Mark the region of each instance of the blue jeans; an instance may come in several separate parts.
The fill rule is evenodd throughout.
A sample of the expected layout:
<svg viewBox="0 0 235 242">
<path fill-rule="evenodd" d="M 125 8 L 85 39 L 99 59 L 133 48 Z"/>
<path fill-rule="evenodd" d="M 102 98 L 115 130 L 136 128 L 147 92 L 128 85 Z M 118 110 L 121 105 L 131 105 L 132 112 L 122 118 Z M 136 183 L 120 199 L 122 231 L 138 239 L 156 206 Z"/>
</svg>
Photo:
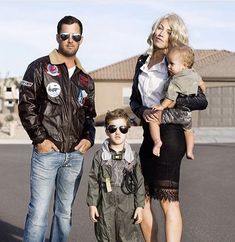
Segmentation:
<svg viewBox="0 0 235 242">
<path fill-rule="evenodd" d="M 71 226 L 72 220 L 72 207 L 78 188 L 82 176 L 84 155 L 77 151 L 66 153 L 62 153 L 53 151 L 46 153 L 38 153 L 34 147 L 32 155 L 31 165 L 30 184 L 31 194 L 25 226 L 23 242 L 41 242 L 45 241 L 48 222 L 48 209 L 52 194 L 55 187 L 54 202 L 54 211 L 51 229 L 50 240 L 52 242 L 63 242 L 67 241 Z"/>
</svg>

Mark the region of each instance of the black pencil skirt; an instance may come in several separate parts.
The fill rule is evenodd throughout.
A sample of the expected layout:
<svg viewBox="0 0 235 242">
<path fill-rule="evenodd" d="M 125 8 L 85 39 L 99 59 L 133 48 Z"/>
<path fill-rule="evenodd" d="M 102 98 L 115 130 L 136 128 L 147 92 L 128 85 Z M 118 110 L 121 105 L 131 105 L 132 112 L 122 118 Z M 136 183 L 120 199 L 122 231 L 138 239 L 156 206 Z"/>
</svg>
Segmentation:
<svg viewBox="0 0 235 242">
<path fill-rule="evenodd" d="M 143 173 L 145 180 L 146 194 L 152 198 L 161 200 L 178 201 L 179 199 L 179 189 L 180 173 L 181 161 L 185 154 L 186 148 L 184 133 L 183 129 L 180 125 L 172 124 L 164 124 L 160 125 L 160 130 L 162 142 L 163 143 L 160 152 L 160 157 L 153 155 L 152 150 L 153 146 L 153 142 L 149 132 L 149 127 L 147 123 L 144 123 L 143 127 L 144 131 L 144 139 L 142 144 L 140 148 L 140 159 Z"/>
</svg>

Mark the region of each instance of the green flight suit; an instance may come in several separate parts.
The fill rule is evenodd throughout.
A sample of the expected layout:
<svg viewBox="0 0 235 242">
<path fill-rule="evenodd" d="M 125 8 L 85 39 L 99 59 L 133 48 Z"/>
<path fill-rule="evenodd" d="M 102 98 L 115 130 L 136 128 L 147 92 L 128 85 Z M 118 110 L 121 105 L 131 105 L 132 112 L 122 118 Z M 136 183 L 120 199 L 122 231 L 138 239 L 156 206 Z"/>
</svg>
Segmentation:
<svg viewBox="0 0 235 242">
<path fill-rule="evenodd" d="M 98 221 L 95 225 L 95 233 L 98 242 L 138 242 L 142 241 L 142 236 L 140 232 L 139 225 L 134 224 L 134 220 L 133 218 L 134 212 L 137 207 L 144 207 L 145 192 L 144 183 L 144 179 L 141 170 L 139 158 L 138 154 L 131 149 L 130 145 L 126 143 L 122 154 L 117 155 L 113 150 L 109 149 L 108 140 L 106 140 L 100 149 L 95 153 L 89 175 L 87 201 L 88 206 L 96 206 L 99 213 Z M 129 172 L 134 172 L 136 180 L 136 185 L 133 193 L 128 194 L 128 189 L 122 185 L 124 181 L 124 175 Z M 111 187 L 112 191 L 108 192 L 106 182 L 107 177 L 111 180 Z"/>
</svg>

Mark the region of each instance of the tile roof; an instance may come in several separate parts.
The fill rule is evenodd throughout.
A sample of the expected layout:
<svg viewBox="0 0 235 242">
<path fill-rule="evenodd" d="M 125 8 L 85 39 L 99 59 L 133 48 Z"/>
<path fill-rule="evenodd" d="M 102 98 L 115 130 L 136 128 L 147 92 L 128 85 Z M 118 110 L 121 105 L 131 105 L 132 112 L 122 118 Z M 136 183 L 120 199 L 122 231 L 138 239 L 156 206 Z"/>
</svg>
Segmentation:
<svg viewBox="0 0 235 242">
<path fill-rule="evenodd" d="M 233 81 L 235 81 L 235 53 L 230 54 L 230 55 L 218 57 L 218 59 L 214 58 L 214 59 L 213 63 L 209 64 L 204 64 L 204 65 L 199 67 L 199 72 L 202 77 L 206 77 L 209 79 L 215 79 L 225 80 L 229 79 Z"/>
<path fill-rule="evenodd" d="M 232 52 L 224 50 L 212 50 L 214 49 L 205 50 L 195 49 L 195 62 L 194 67 L 199 73 L 203 78 L 207 78 L 211 79 L 219 77 L 225 78 L 231 78 L 235 80 L 235 52 Z M 126 80 L 132 80 L 134 72 L 135 65 L 139 56 L 139 55 L 132 57 L 124 60 L 104 67 L 93 71 L 89 73 L 95 81 L 99 81 Z"/>
<path fill-rule="evenodd" d="M 129 80 L 133 78 L 134 70 L 139 55 L 132 57 L 122 61 L 112 64 L 96 70 L 89 73 L 95 80 Z"/>
</svg>

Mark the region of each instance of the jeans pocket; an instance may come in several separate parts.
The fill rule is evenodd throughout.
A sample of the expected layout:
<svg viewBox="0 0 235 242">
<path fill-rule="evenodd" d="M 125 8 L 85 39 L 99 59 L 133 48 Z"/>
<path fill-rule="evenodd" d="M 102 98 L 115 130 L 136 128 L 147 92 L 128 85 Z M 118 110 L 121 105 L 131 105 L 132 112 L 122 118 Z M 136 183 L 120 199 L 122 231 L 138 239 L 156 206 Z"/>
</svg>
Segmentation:
<svg viewBox="0 0 235 242">
<path fill-rule="evenodd" d="M 51 154 L 55 152 L 56 152 L 56 151 L 52 149 L 48 151 L 44 152 L 38 151 L 37 147 L 35 146 L 34 150 L 37 155 L 46 155 Z"/>
</svg>

